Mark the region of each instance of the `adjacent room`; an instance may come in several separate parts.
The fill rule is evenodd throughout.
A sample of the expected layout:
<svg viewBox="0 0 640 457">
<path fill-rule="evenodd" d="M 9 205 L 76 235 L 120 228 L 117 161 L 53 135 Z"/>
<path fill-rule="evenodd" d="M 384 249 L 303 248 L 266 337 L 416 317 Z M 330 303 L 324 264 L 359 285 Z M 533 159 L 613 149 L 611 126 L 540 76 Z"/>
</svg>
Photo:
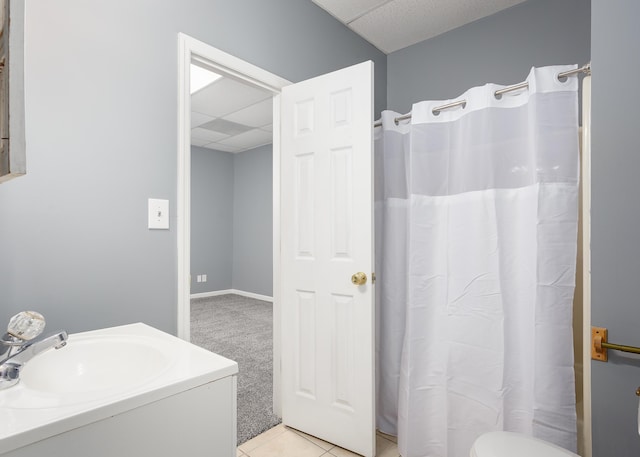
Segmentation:
<svg viewBox="0 0 640 457">
<path fill-rule="evenodd" d="M 281 422 L 273 413 L 273 311 L 273 266 L 272 131 L 273 117 L 272 94 L 245 82 L 222 76 L 198 63 L 191 65 L 191 323 L 191 342 L 238 362 L 238 444 L 242 443 Z"/>
</svg>

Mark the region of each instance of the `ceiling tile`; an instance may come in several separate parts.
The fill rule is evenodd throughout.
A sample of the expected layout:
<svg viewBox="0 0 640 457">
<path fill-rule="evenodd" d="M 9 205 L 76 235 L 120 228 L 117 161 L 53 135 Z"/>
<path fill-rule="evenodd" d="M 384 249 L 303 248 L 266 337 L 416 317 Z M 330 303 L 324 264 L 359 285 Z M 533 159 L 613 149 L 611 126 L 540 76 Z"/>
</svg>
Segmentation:
<svg viewBox="0 0 640 457">
<path fill-rule="evenodd" d="M 272 97 L 272 94 L 264 89 L 257 88 L 228 78 L 223 78 L 206 87 L 191 97 L 191 110 L 217 118 L 237 111 L 265 99 Z"/>
<path fill-rule="evenodd" d="M 238 148 L 233 146 L 225 145 L 213 142 L 211 143 L 210 143 L 205 146 L 206 148 L 225 152 L 236 153 L 241 151 L 241 148 Z"/>
<path fill-rule="evenodd" d="M 202 147 L 209 143 L 211 142 L 209 140 L 203 139 L 194 138 L 192 134 L 190 141 L 191 145 L 196 146 Z"/>
<path fill-rule="evenodd" d="M 214 119 L 213 117 L 200 113 L 193 111 L 191 113 L 191 128 L 197 127 L 204 123 Z"/>
<path fill-rule="evenodd" d="M 273 113 L 272 97 L 226 116 L 225 119 L 242 124 L 254 127 L 260 127 L 272 123 Z"/>
<path fill-rule="evenodd" d="M 311 0 L 324 9 L 328 11 L 335 17 L 344 23 L 348 23 L 355 19 L 380 6 L 391 1 L 392 0 L 351 0 L 347 1 L 343 0 Z"/>
<path fill-rule="evenodd" d="M 270 143 L 272 140 L 272 134 L 273 133 L 258 129 L 254 129 L 245 133 L 228 138 L 218 142 L 221 144 L 227 145 L 243 149 L 248 149 Z"/>
<path fill-rule="evenodd" d="M 191 130 L 191 137 L 201 140 L 207 140 L 208 142 L 217 141 L 228 137 L 229 135 L 201 128 L 202 127 L 198 127 Z"/>
<path fill-rule="evenodd" d="M 200 128 L 224 134 L 228 136 L 237 135 L 245 132 L 252 129 L 253 127 L 235 122 L 225 119 L 215 119 L 200 126 Z"/>
<path fill-rule="evenodd" d="M 515 5 L 521 3 L 526 0 L 392 0 L 372 10 L 349 23 L 344 21 L 353 30 L 385 53 L 390 53 L 433 37 Z M 336 1 L 328 1 L 327 3 L 338 9 L 345 6 L 335 6 Z M 330 12 L 337 17 L 337 13 Z"/>
</svg>

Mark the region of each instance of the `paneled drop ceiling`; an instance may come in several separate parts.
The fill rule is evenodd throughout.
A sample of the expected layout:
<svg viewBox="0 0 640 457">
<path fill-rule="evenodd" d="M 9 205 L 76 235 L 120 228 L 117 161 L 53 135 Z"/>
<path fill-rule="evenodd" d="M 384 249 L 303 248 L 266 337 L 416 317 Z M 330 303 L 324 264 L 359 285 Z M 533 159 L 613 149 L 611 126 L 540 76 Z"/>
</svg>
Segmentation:
<svg viewBox="0 0 640 457">
<path fill-rule="evenodd" d="M 272 140 L 272 93 L 235 80 L 228 77 L 222 77 L 191 95 L 191 145 L 233 153 L 237 153 L 263 145 L 270 144 Z"/>
<path fill-rule="evenodd" d="M 425 40 L 515 5 L 526 0 L 311 0 L 379 49 L 387 54 Z"/>
<path fill-rule="evenodd" d="M 383 52 L 390 53 L 511 7 L 527 0 L 311 0 Z M 191 145 L 228 152 L 235 153 L 272 143 L 272 93 L 227 77 L 221 77 L 192 94 L 191 133 Z"/>
</svg>

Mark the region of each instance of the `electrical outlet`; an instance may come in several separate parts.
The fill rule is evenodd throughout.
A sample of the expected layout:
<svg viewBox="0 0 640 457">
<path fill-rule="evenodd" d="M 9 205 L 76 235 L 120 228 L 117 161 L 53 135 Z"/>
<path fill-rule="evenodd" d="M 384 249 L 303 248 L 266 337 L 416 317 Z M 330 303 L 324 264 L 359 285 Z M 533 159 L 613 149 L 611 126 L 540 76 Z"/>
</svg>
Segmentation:
<svg viewBox="0 0 640 457">
<path fill-rule="evenodd" d="M 197 275 L 197 283 L 201 283 L 202 281 L 202 275 Z"/>
<path fill-rule="evenodd" d="M 207 276 L 208 275 L 204 274 L 200 276 L 202 276 L 202 282 L 207 282 Z"/>
</svg>

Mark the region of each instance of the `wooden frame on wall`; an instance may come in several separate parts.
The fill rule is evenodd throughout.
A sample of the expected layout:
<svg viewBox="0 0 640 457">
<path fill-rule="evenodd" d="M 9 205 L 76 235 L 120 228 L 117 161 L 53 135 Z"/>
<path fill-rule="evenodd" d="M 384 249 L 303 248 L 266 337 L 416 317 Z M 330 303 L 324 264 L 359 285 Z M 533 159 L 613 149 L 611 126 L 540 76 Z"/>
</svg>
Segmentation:
<svg viewBox="0 0 640 457">
<path fill-rule="evenodd" d="M 0 147 L 0 183 L 7 181 L 15 177 L 26 174 L 25 110 L 24 105 L 24 14 L 25 6 L 23 0 L 0 0 Z"/>
</svg>

